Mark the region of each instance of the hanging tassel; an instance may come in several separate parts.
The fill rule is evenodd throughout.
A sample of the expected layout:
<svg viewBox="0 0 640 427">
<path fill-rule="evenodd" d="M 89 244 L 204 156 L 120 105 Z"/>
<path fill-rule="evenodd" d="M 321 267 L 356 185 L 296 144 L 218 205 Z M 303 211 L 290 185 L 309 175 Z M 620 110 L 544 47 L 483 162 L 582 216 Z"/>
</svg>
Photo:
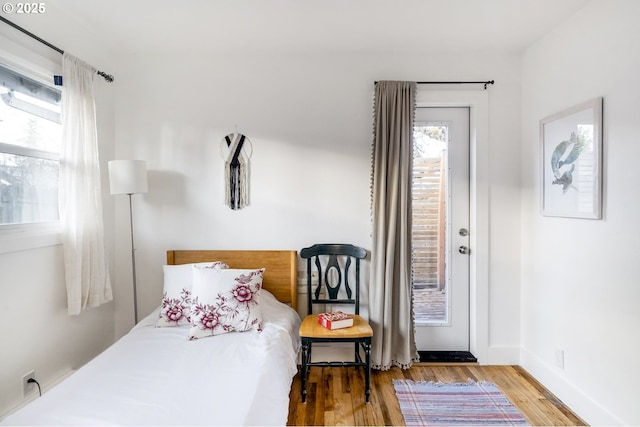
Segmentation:
<svg viewBox="0 0 640 427">
<path fill-rule="evenodd" d="M 227 145 L 230 149 L 229 156 L 225 163 L 225 181 L 226 185 L 225 198 L 225 204 L 233 210 L 241 209 L 245 207 L 249 204 L 248 189 L 248 160 L 243 154 L 243 147 L 246 137 L 241 134 L 232 134 L 225 137 Z M 233 140 L 229 137 L 232 136 Z"/>
</svg>

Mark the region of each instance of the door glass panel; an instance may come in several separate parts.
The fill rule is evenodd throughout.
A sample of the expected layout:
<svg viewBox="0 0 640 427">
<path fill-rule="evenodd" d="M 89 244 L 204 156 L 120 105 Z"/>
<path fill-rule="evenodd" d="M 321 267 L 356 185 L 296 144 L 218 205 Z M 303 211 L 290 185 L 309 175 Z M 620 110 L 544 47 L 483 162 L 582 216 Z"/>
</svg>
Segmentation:
<svg viewBox="0 0 640 427">
<path fill-rule="evenodd" d="M 449 139 L 449 130 L 447 124 L 417 124 L 414 128 L 414 137 L 412 191 L 412 263 L 411 274 L 413 290 L 414 320 L 415 325 L 424 325 L 432 323 L 444 323 L 449 322 L 447 286 L 447 209 L 447 150 Z"/>
</svg>

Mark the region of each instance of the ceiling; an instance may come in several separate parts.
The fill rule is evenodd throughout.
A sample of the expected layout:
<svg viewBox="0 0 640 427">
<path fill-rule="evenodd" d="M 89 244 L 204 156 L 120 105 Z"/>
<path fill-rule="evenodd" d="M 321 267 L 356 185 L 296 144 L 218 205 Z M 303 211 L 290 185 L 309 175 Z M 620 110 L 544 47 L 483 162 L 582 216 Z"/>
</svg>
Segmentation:
<svg viewBox="0 0 640 427">
<path fill-rule="evenodd" d="M 445 51 L 521 51 L 586 4 L 589 0 L 133 0 L 51 0 L 46 4 L 76 24 L 81 31 L 91 33 L 117 52 L 144 52 L 263 51 L 312 52 Z"/>
</svg>

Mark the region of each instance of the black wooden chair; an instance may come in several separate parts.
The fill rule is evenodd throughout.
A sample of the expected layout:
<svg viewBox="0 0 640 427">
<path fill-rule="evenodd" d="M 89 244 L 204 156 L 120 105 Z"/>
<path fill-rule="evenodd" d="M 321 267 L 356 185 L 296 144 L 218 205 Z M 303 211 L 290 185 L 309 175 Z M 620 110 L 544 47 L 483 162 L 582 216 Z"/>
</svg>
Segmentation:
<svg viewBox="0 0 640 427">
<path fill-rule="evenodd" d="M 364 368 L 365 384 L 365 401 L 369 403 L 370 391 L 370 353 L 373 330 L 366 320 L 359 315 L 360 291 L 360 261 L 366 257 L 366 249 L 348 244 L 316 244 L 301 250 L 300 255 L 307 263 L 308 315 L 304 318 L 299 329 L 302 343 L 301 386 L 302 403 L 306 401 L 307 392 L 306 388 L 308 375 L 311 367 L 349 367 Z M 353 343 L 355 348 L 354 361 L 334 361 L 312 362 L 312 348 L 314 343 Z M 351 305 L 354 309 L 344 309 L 345 312 L 353 311 L 353 326 L 345 328 L 331 330 L 318 323 L 318 311 L 324 311 L 325 308 L 313 310 L 316 305 L 332 305 L 332 311 L 344 311 L 334 306 L 342 304 Z M 317 278 L 317 283 L 312 284 L 312 278 Z M 355 272 L 349 269 L 355 264 Z M 350 279 L 354 279 L 355 283 L 350 283 Z M 365 353 L 363 358 L 360 349 Z"/>
</svg>

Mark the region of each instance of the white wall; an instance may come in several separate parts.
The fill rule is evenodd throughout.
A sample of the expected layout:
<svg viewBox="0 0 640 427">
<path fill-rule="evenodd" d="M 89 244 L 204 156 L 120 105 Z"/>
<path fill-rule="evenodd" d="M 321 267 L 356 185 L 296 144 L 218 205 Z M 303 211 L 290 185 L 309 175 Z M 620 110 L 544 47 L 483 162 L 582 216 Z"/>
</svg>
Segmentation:
<svg viewBox="0 0 640 427">
<path fill-rule="evenodd" d="M 96 309 L 89 309 L 77 316 L 68 316 L 60 240 L 56 233 L 27 237 L 22 234 L 8 235 L 4 232 L 0 237 L 0 322 L 3 326 L 0 331 L 0 419 L 17 406 L 23 404 L 22 375 L 35 369 L 37 379 L 44 389 L 72 370 L 80 367 L 110 345 L 114 338 L 114 304 L 110 303 Z M 52 79 L 53 73 L 47 70 L 59 68 L 61 55 L 0 23 L 0 49 L 3 58 L 35 66 Z M 56 20 L 55 10 L 50 8 L 48 17 L 52 20 L 46 22 L 36 19 L 20 22 L 20 16 L 11 16 L 12 20 L 73 53 L 95 66 L 100 66 L 104 54 L 90 38 L 78 38 L 72 33 L 64 36 L 66 27 Z M 97 111 L 99 126 L 100 152 L 103 159 L 113 157 L 113 93 L 104 82 L 96 82 Z M 103 166 L 102 174 L 103 180 L 106 235 L 109 254 L 113 252 L 113 205 L 108 192 L 108 180 Z M 32 398 L 38 393 L 33 393 L 27 398 Z M 38 24 L 47 24 L 40 28 Z"/>
<path fill-rule="evenodd" d="M 118 57 L 116 109 L 116 158 L 147 159 L 150 172 L 150 193 L 134 196 L 138 281 L 141 314 L 147 314 L 159 304 L 162 288 L 161 268 L 167 248 L 298 249 L 317 242 L 350 242 L 370 249 L 370 204 L 369 199 L 373 82 L 381 79 L 430 80 L 496 79 L 496 85 L 489 89 L 490 143 L 485 154 L 491 157 L 489 212 L 492 243 L 488 257 L 491 276 L 487 308 L 489 355 L 483 363 L 517 363 L 519 339 L 519 198 L 519 148 L 520 63 L 517 55 L 473 54 L 460 55 L 404 53 L 338 54 L 311 52 L 306 54 L 210 55 L 143 55 Z M 223 135 L 237 130 L 249 136 L 254 147 L 251 162 L 251 206 L 235 212 L 223 205 L 223 163 L 218 150 Z M 120 288 L 116 294 L 116 333 L 124 333 L 132 323 L 130 247 L 126 197 L 117 201 L 116 268 Z"/>
<path fill-rule="evenodd" d="M 638 80 L 640 29 L 640 3 L 635 0 L 595 0 L 526 51 L 523 57 L 522 166 L 522 365 L 591 424 L 640 425 L 637 387 L 640 382 L 640 368 L 634 357 L 640 353 L 640 328 L 639 244 L 640 193 L 636 188 L 640 180 L 638 136 L 640 132 L 640 84 Z M 601 221 L 544 217 L 540 215 L 540 147 L 538 127 L 540 118 L 601 95 L 604 99 L 604 217 Z M 555 349 L 564 350 L 564 370 L 555 365 Z"/>
</svg>

